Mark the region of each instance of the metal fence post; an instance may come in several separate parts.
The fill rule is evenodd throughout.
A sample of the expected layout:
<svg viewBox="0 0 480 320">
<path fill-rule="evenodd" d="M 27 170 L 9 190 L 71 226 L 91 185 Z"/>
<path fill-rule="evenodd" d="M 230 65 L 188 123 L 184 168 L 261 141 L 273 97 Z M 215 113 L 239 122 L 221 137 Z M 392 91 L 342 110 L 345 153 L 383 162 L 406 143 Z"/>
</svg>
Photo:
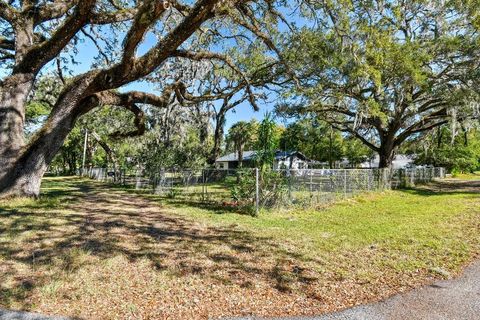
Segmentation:
<svg viewBox="0 0 480 320">
<path fill-rule="evenodd" d="M 382 180 L 381 183 L 381 189 L 382 191 L 386 190 L 387 186 L 387 173 L 386 168 L 382 168 L 381 171 L 382 178 L 380 179 Z"/>
<path fill-rule="evenodd" d="M 257 216 L 259 212 L 259 169 L 257 168 L 255 168 L 255 175 L 256 186 L 255 206 L 255 210 Z"/>
<path fill-rule="evenodd" d="M 209 180 L 211 176 L 211 173 L 208 171 L 207 171 L 205 177 L 205 181 L 204 185 L 205 191 L 205 197 L 206 201 L 210 201 L 208 194 L 208 187 L 207 183 Z M 205 171 L 209 169 L 204 169 L 204 171 Z"/>
<path fill-rule="evenodd" d="M 202 202 L 205 202 L 205 169 L 202 169 Z"/>
<path fill-rule="evenodd" d="M 314 198 L 313 191 L 313 173 L 312 169 L 307 169 L 307 171 L 310 176 L 310 187 L 309 185 L 310 193 L 310 206 L 314 205 L 313 204 L 313 196 Z"/>
<path fill-rule="evenodd" d="M 310 178 L 310 193 L 312 193 L 313 189 L 313 174 L 312 169 L 307 169 L 308 174 L 309 172 Z"/>
</svg>

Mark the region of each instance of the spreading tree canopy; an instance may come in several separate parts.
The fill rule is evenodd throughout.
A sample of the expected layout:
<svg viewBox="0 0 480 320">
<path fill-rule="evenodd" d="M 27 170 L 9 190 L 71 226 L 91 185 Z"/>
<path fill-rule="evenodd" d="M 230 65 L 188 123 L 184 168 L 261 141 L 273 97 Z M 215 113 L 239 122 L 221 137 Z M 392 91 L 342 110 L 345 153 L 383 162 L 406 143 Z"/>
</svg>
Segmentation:
<svg viewBox="0 0 480 320">
<path fill-rule="evenodd" d="M 296 89 L 287 104 L 279 106 L 280 111 L 296 114 L 310 112 L 318 115 L 340 130 L 355 136 L 371 149 L 380 154 L 380 167 L 389 167 L 399 146 L 410 138 L 451 121 L 457 122 L 469 117 L 478 116 L 478 99 L 479 52 L 478 34 L 471 19 L 472 15 L 462 12 L 450 2 L 428 1 L 413 1 L 355 0 L 351 1 L 312 1 L 310 16 L 316 24 L 308 25 L 291 39 L 291 48 L 288 55 L 292 66 L 300 72 L 301 90 Z"/>
</svg>

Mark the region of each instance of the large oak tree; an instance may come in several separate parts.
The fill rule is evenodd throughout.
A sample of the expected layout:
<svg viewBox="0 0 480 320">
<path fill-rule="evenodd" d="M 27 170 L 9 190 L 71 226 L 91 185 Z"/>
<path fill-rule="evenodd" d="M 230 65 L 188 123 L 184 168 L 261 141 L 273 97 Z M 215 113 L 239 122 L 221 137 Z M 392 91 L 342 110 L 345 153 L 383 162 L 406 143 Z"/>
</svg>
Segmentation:
<svg viewBox="0 0 480 320">
<path fill-rule="evenodd" d="M 180 79 L 171 77 L 160 79 L 163 92 L 158 95 L 141 92 L 119 92 L 114 89 L 147 77 L 168 61 L 179 59 L 198 60 L 208 59 L 221 61 L 241 75 L 247 94 L 251 94 L 249 79 L 223 51 L 227 42 L 235 39 L 237 30 L 245 30 L 241 37 L 249 36 L 259 38 L 271 52 L 279 55 L 269 34 L 267 24 L 274 25 L 281 16 L 275 8 L 273 1 L 243 1 L 199 0 L 189 5 L 172 0 L 166 1 L 153 0 L 137 1 L 91 0 L 34 0 L 12 1 L 0 0 L 0 60 L 4 76 L 0 83 L 0 197 L 13 196 L 38 196 L 41 178 L 79 117 L 96 107 L 110 105 L 123 106 L 134 113 L 139 134 L 143 131 L 141 103 L 163 108 L 174 98 L 182 100 L 194 95 Z M 86 39 L 93 41 L 105 63 L 95 63 L 91 69 L 65 82 L 64 86 L 44 124 L 27 143 L 24 136 L 25 107 L 39 74 L 55 62 L 60 72 L 61 55 L 69 53 L 74 59 L 78 44 Z M 138 49 L 147 35 L 154 35 L 156 42 L 141 55 Z"/>
<path fill-rule="evenodd" d="M 295 108 L 287 107 L 282 111 L 297 112 L 311 112 L 326 120 L 336 128 L 355 136 L 380 155 L 380 167 L 389 167 L 399 146 L 408 139 L 451 121 L 458 121 L 476 114 L 469 113 L 468 106 L 478 101 L 478 84 L 479 50 L 477 34 L 465 15 L 447 2 L 429 1 L 402 1 L 365 0 L 359 1 L 310 1 L 317 24 L 308 26 L 292 40 L 290 57 L 301 75 L 302 90 L 294 90 L 298 100 Z"/>
</svg>

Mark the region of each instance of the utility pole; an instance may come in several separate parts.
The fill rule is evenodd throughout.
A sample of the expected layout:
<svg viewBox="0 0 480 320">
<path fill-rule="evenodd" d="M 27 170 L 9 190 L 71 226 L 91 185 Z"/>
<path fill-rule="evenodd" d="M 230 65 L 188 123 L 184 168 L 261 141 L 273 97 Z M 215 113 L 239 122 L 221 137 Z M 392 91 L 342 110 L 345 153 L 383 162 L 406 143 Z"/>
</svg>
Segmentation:
<svg viewBox="0 0 480 320">
<path fill-rule="evenodd" d="M 82 171 L 81 176 L 83 176 L 85 172 L 85 168 L 86 154 L 87 145 L 88 137 L 88 129 L 85 129 L 84 146 L 83 154 L 82 167 Z"/>
</svg>

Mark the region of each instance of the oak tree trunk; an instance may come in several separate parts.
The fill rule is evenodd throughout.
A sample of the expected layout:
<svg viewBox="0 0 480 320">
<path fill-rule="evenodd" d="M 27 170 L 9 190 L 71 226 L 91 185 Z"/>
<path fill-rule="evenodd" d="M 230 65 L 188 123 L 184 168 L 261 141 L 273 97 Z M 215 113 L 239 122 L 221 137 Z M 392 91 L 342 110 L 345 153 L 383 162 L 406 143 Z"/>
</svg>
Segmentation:
<svg viewBox="0 0 480 320">
<path fill-rule="evenodd" d="M 382 146 L 378 152 L 379 154 L 379 168 L 391 168 L 395 156 L 395 152 L 394 148 Z"/>
<path fill-rule="evenodd" d="M 25 115 L 25 104 L 29 93 L 33 85 L 34 78 L 34 74 L 15 74 L 5 79 L 0 85 L 0 197 L 4 192 L 7 185 L 11 183 L 12 175 L 12 168 L 18 164 L 19 156 L 25 149 L 24 133 Z"/>
<path fill-rule="evenodd" d="M 12 92 L 19 92 L 24 94 L 32 88 L 25 85 L 21 85 L 22 90 L 4 92 L 2 95 L 0 119 L 1 126 L 0 139 L 0 152 L 1 156 L 0 171 L 0 198 L 21 196 L 30 197 L 38 197 L 42 178 L 49 165 L 63 144 L 65 139 L 72 129 L 78 116 L 89 110 L 85 105 L 79 102 L 80 96 L 73 93 L 61 98 L 44 125 L 31 139 L 29 143 L 25 145 L 23 137 L 24 113 L 23 108 L 26 98 L 21 99 L 20 94 L 13 95 Z"/>
<path fill-rule="evenodd" d="M 73 119 L 66 117 L 62 119 L 55 119 L 45 128 L 40 131 L 29 145 L 25 147 L 23 151 L 18 153 L 16 157 L 12 157 L 11 161 L 7 165 L 0 168 L 0 197 L 12 197 L 17 196 L 38 197 L 40 190 L 40 184 L 43 176 L 51 161 L 62 145 L 66 137 L 73 127 Z"/>
</svg>

